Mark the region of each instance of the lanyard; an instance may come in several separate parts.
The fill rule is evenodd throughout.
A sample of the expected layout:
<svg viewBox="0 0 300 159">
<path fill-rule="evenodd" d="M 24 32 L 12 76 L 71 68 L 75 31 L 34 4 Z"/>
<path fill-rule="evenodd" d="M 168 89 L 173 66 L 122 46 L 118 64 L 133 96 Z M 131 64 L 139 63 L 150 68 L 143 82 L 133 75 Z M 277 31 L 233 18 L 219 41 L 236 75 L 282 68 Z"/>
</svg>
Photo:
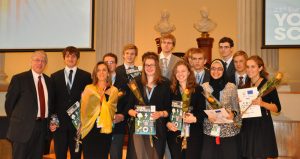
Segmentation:
<svg viewBox="0 0 300 159">
<path fill-rule="evenodd" d="M 148 86 L 145 86 L 147 98 L 149 102 L 151 98 L 151 97 L 156 86 L 155 84 L 149 93 L 149 91 L 147 87 Z"/>
</svg>

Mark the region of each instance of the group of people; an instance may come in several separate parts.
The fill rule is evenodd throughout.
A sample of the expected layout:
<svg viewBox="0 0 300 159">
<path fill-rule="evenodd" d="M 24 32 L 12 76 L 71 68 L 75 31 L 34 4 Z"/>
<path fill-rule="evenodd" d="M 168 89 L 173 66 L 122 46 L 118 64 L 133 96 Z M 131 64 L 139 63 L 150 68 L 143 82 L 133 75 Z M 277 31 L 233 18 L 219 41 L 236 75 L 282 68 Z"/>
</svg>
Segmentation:
<svg viewBox="0 0 300 159">
<path fill-rule="evenodd" d="M 147 52 L 142 55 L 142 67 L 135 66 L 134 62 L 138 54 L 138 48 L 131 43 L 123 47 L 123 64 L 117 66 L 118 58 L 113 52 L 105 54 L 102 60 L 96 64 L 91 74 L 78 68 L 77 64 L 80 56 L 79 50 L 72 46 L 65 48 L 63 52 L 63 57 L 66 67 L 52 74 L 50 78 L 42 73 L 47 63 L 47 55 L 42 51 L 37 51 L 32 55 L 31 70 L 13 76 L 6 96 L 5 109 L 10 121 L 7 137 L 13 144 L 13 158 L 42 158 L 43 152 L 43 144 L 48 128 L 53 133 L 56 158 L 65 159 L 69 150 L 72 159 L 81 158 L 81 149 L 85 158 L 90 159 L 108 158 L 115 159 L 122 159 L 125 134 L 128 132 L 127 159 L 200 159 L 247 159 L 277 158 L 278 154 L 271 112 L 280 112 L 281 106 L 276 89 L 264 96 L 253 100 L 251 104 L 260 105 L 262 117 L 241 119 L 237 89 L 253 87 L 261 88 L 268 78 L 263 61 L 259 56 L 248 57 L 244 51 L 239 51 L 233 54 L 234 42 L 226 36 L 219 41 L 219 51 L 222 59 L 215 59 L 207 67 L 207 59 L 205 51 L 199 48 L 190 48 L 182 59 L 172 54 L 176 41 L 175 37 L 169 33 L 160 38 L 162 53 Z M 155 122 L 156 135 L 141 135 L 135 134 L 135 122 L 137 115 L 136 105 L 141 105 L 140 99 L 131 90 L 127 84 L 134 80 L 144 102 L 143 105 L 155 105 L 155 111 L 150 116 Z M 242 123 L 242 128 L 232 123 L 215 123 L 215 116 L 208 115 L 203 111 L 212 109 L 204 96 L 204 91 L 209 93 L 218 100 L 228 113 L 227 119 Z M 184 124 L 188 125 L 189 135 L 186 139 L 182 137 L 182 133 L 170 119 L 172 115 L 172 101 L 188 102 L 189 111 L 185 112 L 182 118 Z M 80 115 L 81 125 L 79 129 L 75 128 L 72 119 L 66 111 L 77 102 L 81 102 Z M 60 125 L 49 123 L 49 119 L 52 114 L 56 114 Z M 73 138 L 78 138 L 80 132 L 82 144 L 77 152 L 75 151 L 78 141 Z M 186 148 L 182 147 L 186 141 Z M 189 94 L 188 101 L 185 95 Z"/>
</svg>

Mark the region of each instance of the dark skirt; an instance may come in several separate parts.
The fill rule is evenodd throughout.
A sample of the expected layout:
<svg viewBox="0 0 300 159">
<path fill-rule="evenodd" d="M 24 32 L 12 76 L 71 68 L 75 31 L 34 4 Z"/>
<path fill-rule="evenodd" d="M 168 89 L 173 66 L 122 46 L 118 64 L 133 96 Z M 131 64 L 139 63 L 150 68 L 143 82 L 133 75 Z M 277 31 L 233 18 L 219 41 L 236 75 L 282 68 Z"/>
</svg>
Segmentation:
<svg viewBox="0 0 300 159">
<path fill-rule="evenodd" d="M 273 125 L 271 117 L 265 116 L 257 118 L 251 118 L 243 119 L 243 123 L 241 131 L 242 149 L 242 156 L 250 159 L 253 158 L 259 158 L 278 157 L 278 151 L 277 147 L 275 134 Z"/>
<path fill-rule="evenodd" d="M 180 131 L 174 132 L 168 131 L 167 136 L 167 141 L 170 151 L 172 159 L 200 159 L 202 147 L 202 139 L 203 135 L 202 132 L 199 132 L 191 133 L 190 137 L 187 138 L 187 149 L 182 149 L 182 142 L 183 138 L 181 137 L 180 136 L 181 132 Z"/>
<path fill-rule="evenodd" d="M 108 134 L 100 133 L 100 129 L 96 127 L 96 123 L 95 125 L 92 129 L 82 141 L 83 155 L 85 159 L 108 159 L 108 156 L 112 139 L 112 134 Z"/>
<path fill-rule="evenodd" d="M 202 158 L 205 159 L 239 159 L 241 158 L 239 146 L 240 146 L 239 143 L 240 139 L 239 135 L 236 135 L 232 137 L 228 137 L 220 138 L 220 143 L 218 146 L 216 143 L 216 137 L 209 136 L 204 134 L 203 139 Z"/>
</svg>

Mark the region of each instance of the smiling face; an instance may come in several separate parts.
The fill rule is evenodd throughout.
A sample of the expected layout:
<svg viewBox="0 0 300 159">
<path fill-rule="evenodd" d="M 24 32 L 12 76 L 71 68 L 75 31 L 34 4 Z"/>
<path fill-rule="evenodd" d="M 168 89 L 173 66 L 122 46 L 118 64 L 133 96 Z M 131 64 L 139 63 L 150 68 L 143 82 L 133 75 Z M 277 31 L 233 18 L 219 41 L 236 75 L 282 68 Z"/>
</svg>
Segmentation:
<svg viewBox="0 0 300 159">
<path fill-rule="evenodd" d="M 96 72 L 99 83 L 100 81 L 103 82 L 105 81 L 106 82 L 108 78 L 108 74 L 109 75 L 107 66 L 104 64 L 99 64 L 97 67 L 97 74 Z"/>
<path fill-rule="evenodd" d="M 246 71 L 249 78 L 254 79 L 258 79 L 256 78 L 260 77 L 260 72 L 262 71 L 263 67 L 259 67 L 257 63 L 253 60 L 248 60 L 246 64 L 247 66 Z"/>
<path fill-rule="evenodd" d="M 134 49 L 128 49 L 126 50 L 125 50 L 123 54 L 124 62 L 126 64 L 133 65 L 136 57 L 136 50 Z"/>
<path fill-rule="evenodd" d="M 146 59 L 144 63 L 145 71 L 146 75 L 149 76 L 154 76 L 155 75 L 156 67 L 155 60 L 153 59 Z"/>
<path fill-rule="evenodd" d="M 35 52 L 32 56 L 31 65 L 32 70 L 38 74 L 44 73 L 43 72 L 46 66 L 47 62 L 47 58 L 45 53 L 40 51 Z"/>
<path fill-rule="evenodd" d="M 176 79 L 177 79 L 179 83 L 186 82 L 190 73 L 188 69 L 185 65 L 181 64 L 183 65 L 178 65 L 176 69 L 176 75 L 175 73 Z"/>
<path fill-rule="evenodd" d="M 67 67 L 72 68 L 76 66 L 78 61 L 78 59 L 76 55 L 74 54 L 70 54 L 70 52 L 66 52 L 66 54 L 64 58 L 64 61 Z"/>
<path fill-rule="evenodd" d="M 210 68 L 210 74 L 213 79 L 217 79 L 221 78 L 224 72 L 224 70 L 223 65 L 219 62 L 213 62 Z"/>
</svg>

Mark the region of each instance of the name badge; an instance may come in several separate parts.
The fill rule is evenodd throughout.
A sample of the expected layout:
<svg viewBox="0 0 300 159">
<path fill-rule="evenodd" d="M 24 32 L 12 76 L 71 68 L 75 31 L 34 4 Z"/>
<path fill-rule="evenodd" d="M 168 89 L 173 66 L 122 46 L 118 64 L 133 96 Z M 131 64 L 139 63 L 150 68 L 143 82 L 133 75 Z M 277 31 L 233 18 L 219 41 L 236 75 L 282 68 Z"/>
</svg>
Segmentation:
<svg viewBox="0 0 300 159">
<path fill-rule="evenodd" d="M 210 134 L 212 135 L 210 136 L 215 136 L 216 137 L 220 136 L 220 132 L 221 128 L 218 124 L 213 124 L 213 126 Z"/>
</svg>

